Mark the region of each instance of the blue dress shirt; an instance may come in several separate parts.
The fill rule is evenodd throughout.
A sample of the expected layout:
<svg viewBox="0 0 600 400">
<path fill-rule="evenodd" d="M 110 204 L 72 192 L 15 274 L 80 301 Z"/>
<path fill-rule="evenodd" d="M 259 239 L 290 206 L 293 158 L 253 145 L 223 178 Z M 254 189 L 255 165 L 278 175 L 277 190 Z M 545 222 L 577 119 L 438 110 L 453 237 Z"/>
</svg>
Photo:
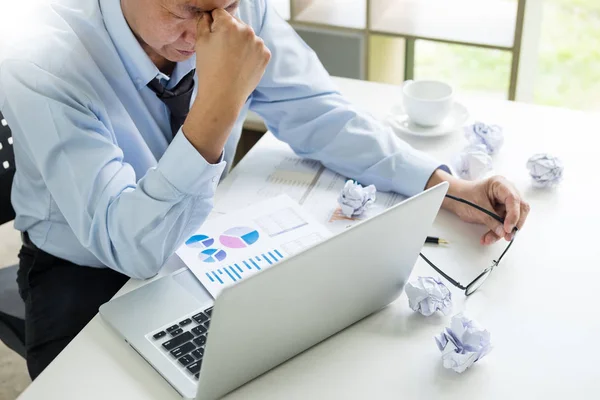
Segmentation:
<svg viewBox="0 0 600 400">
<path fill-rule="evenodd" d="M 178 64 L 170 77 L 161 74 L 145 53 L 128 26 L 118 0 L 71 0 L 71 4 L 54 4 L 36 23 L 35 32 L 14 43 L 0 63 L 0 108 L 13 131 L 17 171 L 13 185 L 12 200 L 17 216 L 14 227 L 28 232 L 32 241 L 44 251 L 82 266 L 109 267 L 135 278 L 152 277 L 190 234 L 199 228 L 211 210 L 217 184 L 234 155 L 244 118 L 249 108 L 261 115 L 275 136 L 288 143 L 298 155 L 321 161 L 327 167 L 384 191 L 396 191 L 409 196 L 420 192 L 439 163 L 409 146 L 394 135 L 390 128 L 356 109 L 339 94 L 315 54 L 274 10 L 267 0 L 240 1 L 239 17 L 253 28 L 271 50 L 272 57 L 262 80 L 245 105 L 227 142 L 221 162 L 210 165 L 180 132 L 172 139 L 167 108 L 146 85 L 157 76 L 171 88 L 195 66 L 195 58 Z"/>
</svg>

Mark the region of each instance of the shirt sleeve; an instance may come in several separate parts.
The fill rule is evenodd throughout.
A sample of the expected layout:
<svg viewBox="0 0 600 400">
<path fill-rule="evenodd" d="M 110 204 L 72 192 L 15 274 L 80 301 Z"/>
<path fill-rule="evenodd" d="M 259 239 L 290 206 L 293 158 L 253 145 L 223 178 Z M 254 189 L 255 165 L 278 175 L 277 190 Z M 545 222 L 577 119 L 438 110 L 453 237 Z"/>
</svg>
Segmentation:
<svg viewBox="0 0 600 400">
<path fill-rule="evenodd" d="M 116 142 L 114 129 L 101 121 L 108 118 L 99 107 L 77 88 L 31 63 L 19 61 L 5 61 L 0 72 L 0 85 L 5 93 L 1 107 L 13 127 L 15 138 L 26 157 L 31 160 L 67 222 L 83 246 L 93 253 L 104 265 L 135 278 L 147 278 L 155 275 L 186 237 L 199 227 L 212 209 L 215 190 L 226 163 L 210 164 L 197 152 L 180 130 L 156 166 L 138 180 L 131 165 L 124 161 L 123 152 Z"/>
<path fill-rule="evenodd" d="M 252 97 L 250 108 L 264 119 L 269 130 L 278 138 L 288 143 L 298 155 L 320 161 L 326 166 L 345 176 L 353 178 L 364 184 L 375 184 L 378 190 L 395 191 L 407 196 L 411 196 L 423 190 L 432 173 L 439 167 L 449 172 L 449 168 L 423 153 L 414 149 L 395 135 L 390 127 L 367 114 L 359 111 L 337 92 L 328 74 L 313 51 L 307 46 L 290 26 L 275 11 L 270 1 L 263 1 L 263 16 L 259 34 L 271 52 L 272 56 L 264 76 Z"/>
</svg>

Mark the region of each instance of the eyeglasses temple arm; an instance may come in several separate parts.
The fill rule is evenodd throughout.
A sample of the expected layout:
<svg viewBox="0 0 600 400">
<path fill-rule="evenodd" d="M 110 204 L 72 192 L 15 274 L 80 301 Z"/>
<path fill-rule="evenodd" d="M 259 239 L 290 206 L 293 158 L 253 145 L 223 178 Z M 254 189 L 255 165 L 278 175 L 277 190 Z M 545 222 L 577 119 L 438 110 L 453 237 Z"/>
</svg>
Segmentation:
<svg viewBox="0 0 600 400">
<path fill-rule="evenodd" d="M 472 207 L 477 209 L 482 212 L 493 218 L 499 222 L 503 224 L 504 223 L 504 219 L 497 215 L 481 207 L 480 206 L 469 201 L 452 195 L 446 194 L 445 197 L 449 198 L 458 202 L 460 202 L 468 205 Z"/>
<path fill-rule="evenodd" d="M 496 262 L 496 266 L 498 264 L 510 248 L 512 245 L 516 236 L 518 230 L 515 226 L 514 231 L 514 233 L 512 238 L 508 245 L 501 254 Z"/>
<path fill-rule="evenodd" d="M 465 287 L 458 282 L 453 279 L 437 267 L 426 257 L 421 253 L 420 254 L 421 258 L 430 266 L 437 272 L 441 275 L 453 285 L 458 288 L 462 290 L 466 290 L 466 287 Z"/>
</svg>

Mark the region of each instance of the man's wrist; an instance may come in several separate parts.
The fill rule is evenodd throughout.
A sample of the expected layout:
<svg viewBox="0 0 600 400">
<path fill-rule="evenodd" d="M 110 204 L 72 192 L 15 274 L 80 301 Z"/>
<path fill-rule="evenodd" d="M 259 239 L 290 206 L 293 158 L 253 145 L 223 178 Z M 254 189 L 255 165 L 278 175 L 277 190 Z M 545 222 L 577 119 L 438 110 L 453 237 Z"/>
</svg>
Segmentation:
<svg viewBox="0 0 600 400">
<path fill-rule="evenodd" d="M 212 99 L 203 97 L 199 94 L 191 108 L 183 127 L 182 131 L 191 143 L 196 149 L 209 163 L 214 164 L 219 160 L 226 142 L 242 107 L 231 99 L 220 99 L 216 98 Z"/>
<path fill-rule="evenodd" d="M 448 194 L 455 195 L 453 196 L 461 197 L 461 193 L 466 183 L 466 182 L 460 179 L 455 177 L 449 173 L 442 169 L 438 168 L 433 172 L 426 185 L 425 190 L 430 188 L 440 183 L 444 182 L 448 182 L 449 184 Z M 456 202 L 446 198 L 442 204 L 442 208 L 449 209 L 447 210 L 453 211 L 453 207 L 457 205 Z"/>
</svg>

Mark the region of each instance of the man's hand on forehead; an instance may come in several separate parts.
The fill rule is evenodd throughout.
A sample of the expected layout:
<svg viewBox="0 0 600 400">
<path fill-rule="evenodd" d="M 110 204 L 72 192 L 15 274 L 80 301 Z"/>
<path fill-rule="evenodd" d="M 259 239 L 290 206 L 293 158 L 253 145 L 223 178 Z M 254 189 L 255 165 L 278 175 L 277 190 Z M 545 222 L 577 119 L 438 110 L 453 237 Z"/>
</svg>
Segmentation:
<svg viewBox="0 0 600 400">
<path fill-rule="evenodd" d="M 251 27 L 231 15 L 232 12 L 222 8 L 216 8 L 210 11 L 200 13 L 197 19 L 196 36 L 196 70 L 198 87 L 197 96 L 183 127 L 183 132 L 192 144 L 208 162 L 213 163 L 217 161 L 222 153 L 224 146 L 244 104 L 257 86 L 265 71 L 271 55 L 263 40 L 257 36 Z M 219 1 L 237 7 L 237 2 L 228 1 Z"/>
<path fill-rule="evenodd" d="M 239 0 L 168 0 L 175 3 L 174 5 L 177 9 L 180 12 L 191 18 L 198 17 L 204 13 L 211 13 L 217 9 L 222 9 L 230 13 L 234 13 L 239 4 Z"/>
</svg>

